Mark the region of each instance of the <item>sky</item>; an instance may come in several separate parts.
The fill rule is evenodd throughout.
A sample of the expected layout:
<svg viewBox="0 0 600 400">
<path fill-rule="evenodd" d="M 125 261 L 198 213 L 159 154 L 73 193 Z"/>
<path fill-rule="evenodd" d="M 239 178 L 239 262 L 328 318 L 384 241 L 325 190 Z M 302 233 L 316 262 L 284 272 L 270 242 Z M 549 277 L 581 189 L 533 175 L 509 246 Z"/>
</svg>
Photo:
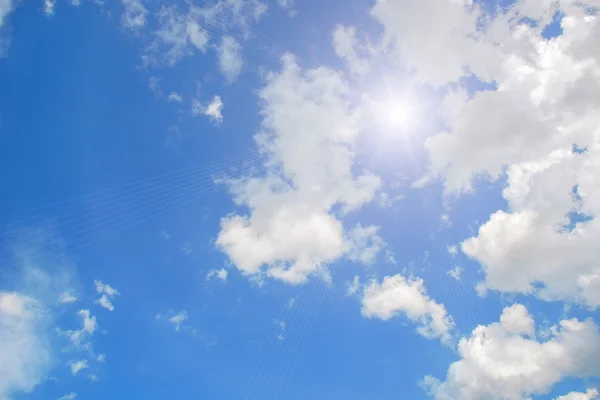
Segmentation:
<svg viewBox="0 0 600 400">
<path fill-rule="evenodd" d="M 283 399 L 600 400 L 600 187 L 600 21 L 598 0 L 327 0 L 221 0 L 160 2 L 152 0 L 0 0 L 0 400 L 147 399 Z"/>
</svg>

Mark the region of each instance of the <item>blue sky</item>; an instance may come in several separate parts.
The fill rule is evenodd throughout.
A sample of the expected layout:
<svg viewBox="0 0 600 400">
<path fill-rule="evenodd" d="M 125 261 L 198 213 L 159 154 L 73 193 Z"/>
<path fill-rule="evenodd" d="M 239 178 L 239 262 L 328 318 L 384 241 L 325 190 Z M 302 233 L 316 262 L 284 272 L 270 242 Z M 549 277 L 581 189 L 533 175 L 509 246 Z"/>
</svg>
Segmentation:
<svg viewBox="0 0 600 400">
<path fill-rule="evenodd" d="M 533 399 L 588 400 L 598 398 L 600 370 L 600 291 L 598 189 L 600 55 L 593 41 L 600 29 L 596 1 L 469 2 L 465 0 L 385 1 L 214 0 L 194 3 L 127 0 L 120 1 L 6 1 L 0 3 L 0 185 L 0 399 L 206 398 L 211 399 Z"/>
</svg>

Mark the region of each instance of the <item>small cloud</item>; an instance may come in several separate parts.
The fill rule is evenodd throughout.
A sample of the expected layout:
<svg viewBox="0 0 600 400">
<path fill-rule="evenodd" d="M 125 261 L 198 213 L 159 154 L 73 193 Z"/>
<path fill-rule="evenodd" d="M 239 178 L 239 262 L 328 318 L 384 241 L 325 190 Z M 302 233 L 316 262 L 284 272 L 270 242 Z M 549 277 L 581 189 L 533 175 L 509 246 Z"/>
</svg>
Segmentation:
<svg viewBox="0 0 600 400">
<path fill-rule="evenodd" d="M 459 281 L 461 280 L 461 275 L 463 271 L 463 269 L 459 266 L 454 266 L 456 267 L 451 270 L 447 271 L 447 274 L 456 280 Z"/>
<path fill-rule="evenodd" d="M 178 332 L 180 331 L 181 324 L 187 320 L 188 319 L 188 315 L 187 311 L 181 311 L 176 314 L 168 319 L 169 323 L 170 323 L 174 326 L 174 330 Z"/>
<path fill-rule="evenodd" d="M 70 368 L 73 375 L 77 375 L 81 370 L 88 368 L 88 364 L 87 360 L 80 360 L 82 361 L 72 362 L 71 361 Z"/>
<path fill-rule="evenodd" d="M 98 280 L 94 281 L 97 293 L 101 294 L 101 298 L 94 303 L 98 304 L 110 311 L 114 311 L 114 307 L 111 300 L 115 297 L 121 295 L 118 291 L 107 284 L 105 284 Z"/>
<path fill-rule="evenodd" d="M 161 79 L 155 76 L 153 76 L 149 78 L 148 83 L 150 89 L 155 95 L 159 97 L 162 96 L 162 92 L 159 84 Z"/>
<path fill-rule="evenodd" d="M 404 195 L 398 195 L 392 196 L 385 192 L 380 192 L 378 198 L 378 204 L 380 208 L 389 208 L 395 204 L 393 203 L 395 203 L 404 199 Z"/>
<path fill-rule="evenodd" d="M 224 76 L 227 83 L 233 83 L 238 77 L 242 70 L 244 62 L 241 53 L 241 46 L 235 38 L 231 36 L 223 36 L 221 43 L 217 46 L 218 65 L 220 72 Z"/>
<path fill-rule="evenodd" d="M 98 376 L 96 374 L 92 374 L 88 376 L 88 378 L 90 381 L 95 382 L 99 380 Z"/>
<path fill-rule="evenodd" d="M 292 309 L 295 305 L 296 299 L 294 298 L 290 298 L 287 303 L 286 305 L 287 309 Z"/>
<path fill-rule="evenodd" d="M 55 13 L 55 0 L 45 0 L 44 3 L 44 12 L 46 15 L 47 16 L 53 16 Z"/>
<path fill-rule="evenodd" d="M 77 395 L 77 393 L 73 392 L 70 393 L 65 395 L 57 399 L 60 400 L 72 400 L 76 399 Z"/>
<path fill-rule="evenodd" d="M 458 254 L 458 249 L 456 245 L 448 245 L 447 248 L 448 252 L 453 256 Z"/>
<path fill-rule="evenodd" d="M 347 296 L 352 296 L 354 295 L 359 291 L 360 287 L 360 281 L 358 276 L 354 276 L 353 280 L 347 284 L 346 295 Z"/>
<path fill-rule="evenodd" d="M 215 95 L 211 101 L 207 104 L 203 104 L 196 100 L 193 101 L 192 106 L 192 115 L 204 115 L 208 117 L 211 121 L 217 125 L 221 124 L 223 120 L 222 110 L 223 108 L 223 103 L 220 96 Z"/>
<path fill-rule="evenodd" d="M 105 354 L 99 354 L 97 358 L 97 362 L 103 363 L 104 361 L 105 363 L 106 358 Z"/>
<path fill-rule="evenodd" d="M 297 15 L 297 11 L 294 6 L 294 0 L 278 0 L 277 2 L 279 6 L 280 7 L 288 12 L 288 16 L 291 18 L 295 17 Z"/>
<path fill-rule="evenodd" d="M 72 295 L 68 292 L 63 292 L 59 297 L 59 303 L 63 304 L 67 304 L 74 303 L 78 301 L 78 299 L 76 296 Z"/>
<path fill-rule="evenodd" d="M 165 231 L 163 231 L 165 230 L 161 231 L 161 235 L 164 239 L 168 240 L 170 239 L 170 235 Z"/>
<path fill-rule="evenodd" d="M 181 251 L 185 254 L 187 255 L 191 254 L 193 250 L 190 244 L 191 243 L 185 243 L 183 247 L 182 245 Z"/>
<path fill-rule="evenodd" d="M 121 19 L 124 27 L 133 31 L 143 28 L 146 22 L 147 18 L 149 12 L 142 4 L 139 0 L 122 0 L 124 11 Z"/>
<path fill-rule="evenodd" d="M 215 278 L 219 279 L 223 281 L 226 281 L 228 276 L 228 271 L 224 268 L 222 268 L 218 270 L 212 270 L 208 272 L 206 276 L 206 280 L 209 280 Z"/>
<path fill-rule="evenodd" d="M 171 102 L 175 102 L 180 103 L 183 101 L 183 97 L 179 94 L 175 92 L 171 92 L 168 97 L 168 101 Z"/>
<path fill-rule="evenodd" d="M 452 224 L 449 214 L 445 213 L 441 215 L 441 219 L 445 226 L 450 227 Z"/>
<path fill-rule="evenodd" d="M 390 264 L 396 265 L 397 264 L 394 252 L 388 249 L 387 249 L 385 253 L 385 257 L 386 261 Z"/>
</svg>

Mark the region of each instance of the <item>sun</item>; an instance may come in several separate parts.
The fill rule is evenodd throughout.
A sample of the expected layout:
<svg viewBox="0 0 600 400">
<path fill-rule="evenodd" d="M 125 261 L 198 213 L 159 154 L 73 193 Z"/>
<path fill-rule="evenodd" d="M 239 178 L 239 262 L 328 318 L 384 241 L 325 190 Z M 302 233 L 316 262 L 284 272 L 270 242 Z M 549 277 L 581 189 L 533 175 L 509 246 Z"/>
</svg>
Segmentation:
<svg viewBox="0 0 600 400">
<path fill-rule="evenodd" d="M 398 100 L 393 100 L 381 105 L 382 108 L 380 112 L 382 121 L 391 128 L 406 128 L 410 126 L 414 116 L 410 107 L 404 101 Z"/>
</svg>

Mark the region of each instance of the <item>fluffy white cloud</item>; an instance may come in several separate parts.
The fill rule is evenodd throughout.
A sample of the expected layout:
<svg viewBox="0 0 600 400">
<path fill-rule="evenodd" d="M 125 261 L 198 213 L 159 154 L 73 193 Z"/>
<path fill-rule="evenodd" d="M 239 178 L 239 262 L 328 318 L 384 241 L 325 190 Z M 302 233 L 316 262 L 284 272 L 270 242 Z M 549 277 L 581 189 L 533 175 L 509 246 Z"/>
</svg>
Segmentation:
<svg viewBox="0 0 600 400">
<path fill-rule="evenodd" d="M 228 271 L 224 268 L 222 268 L 218 270 L 212 270 L 207 273 L 206 278 L 208 280 L 215 278 L 224 281 L 226 281 L 228 276 Z"/>
<path fill-rule="evenodd" d="M 443 304 L 438 303 L 427 295 L 422 279 L 407 279 L 399 274 L 385 277 L 381 283 L 373 280 L 363 288 L 362 313 L 365 317 L 387 320 L 404 313 L 409 320 L 420 323 L 417 329 L 418 333 L 427 338 L 438 338 L 447 345 L 451 340 L 451 332 L 454 327 L 454 322 L 447 312 Z"/>
<path fill-rule="evenodd" d="M 217 47 L 218 66 L 220 71 L 223 75 L 228 83 L 234 82 L 238 77 L 242 71 L 244 61 L 241 52 L 241 45 L 233 36 L 223 36 L 221 41 Z"/>
<path fill-rule="evenodd" d="M 51 366 L 51 354 L 49 341 L 44 334 L 44 330 L 46 311 L 36 300 L 17 293 L 0 292 L 0 399 L 8 398 L 12 393 L 21 391 L 30 392 L 45 376 Z"/>
<path fill-rule="evenodd" d="M 79 360 L 81 361 L 71 362 L 70 365 L 70 370 L 71 368 L 72 375 L 76 375 L 81 371 L 88 368 L 88 364 L 87 360 Z"/>
<path fill-rule="evenodd" d="M 133 30 L 137 30 L 143 28 L 145 25 L 148 14 L 148 10 L 144 6 L 141 1 L 137 0 L 122 0 L 124 10 L 121 18 L 123 26 L 128 29 Z"/>
<path fill-rule="evenodd" d="M 302 283 L 310 276 L 353 249 L 352 242 L 347 240 L 342 222 L 332 211 L 334 205 L 347 213 L 372 200 L 380 184 L 380 179 L 366 171 L 355 177 L 352 169 L 354 157 L 353 149 L 358 131 L 358 114 L 351 106 L 348 85 L 339 73 L 326 68 L 303 71 L 291 56 L 284 56 L 282 72 L 268 74 L 265 87 L 259 92 L 263 117 L 262 130 L 254 137 L 261 152 L 269 155 L 265 165 L 267 172 L 262 176 L 250 176 L 229 182 L 237 204 L 248 206 L 251 215 L 230 215 L 222 219 L 220 232 L 216 243 L 229 257 L 233 264 L 246 275 L 265 275 L 294 284 Z"/>
<path fill-rule="evenodd" d="M 77 393 L 73 392 L 71 392 L 59 398 L 58 400 L 73 400 L 77 398 Z"/>
<path fill-rule="evenodd" d="M 110 311 L 114 311 L 114 307 L 111 300 L 115 297 L 121 295 L 118 291 L 107 284 L 105 284 L 98 280 L 95 280 L 94 282 L 97 293 L 101 295 L 100 299 L 95 302 L 96 303 Z"/>
<path fill-rule="evenodd" d="M 600 332 L 598 327 L 592 320 L 580 321 L 573 319 L 560 321 L 559 326 L 552 327 L 550 337 L 545 341 L 538 341 L 535 337 L 535 328 L 533 319 L 523 305 L 517 304 L 504 309 L 499 322 L 475 328 L 470 337 L 462 338 L 457 346 L 460 359 L 449 366 L 446 378 L 443 382 L 428 376 L 423 382 L 434 398 L 441 400 L 461 399 L 459 400 L 497 399 L 518 400 L 537 394 L 547 393 L 556 383 L 567 377 L 600 377 Z"/>
<path fill-rule="evenodd" d="M 566 395 L 557 397 L 555 400 L 592 400 L 596 399 L 600 396 L 598 390 L 594 389 L 589 389 L 586 393 L 578 392 L 572 392 Z"/>
<path fill-rule="evenodd" d="M 82 325 L 80 329 L 72 330 L 68 330 L 60 331 L 61 335 L 66 337 L 70 340 L 74 347 L 78 347 L 82 348 L 91 349 L 90 339 L 95 332 L 98 326 L 96 317 L 91 315 L 90 311 L 86 309 L 81 310 L 76 314 L 82 319 Z"/>
<path fill-rule="evenodd" d="M 208 117 L 211 121 L 217 125 L 221 124 L 223 120 L 223 116 L 222 112 L 223 108 L 223 103 L 220 96 L 215 95 L 211 101 L 205 104 L 201 103 L 197 100 L 194 100 L 192 104 L 192 115 L 204 115 Z"/>
<path fill-rule="evenodd" d="M 428 138 L 425 144 L 430 160 L 430 171 L 416 186 L 442 177 L 447 195 L 472 191 L 474 181 L 482 177 L 493 180 L 507 175 L 508 185 L 503 192 L 509 211 L 497 210 L 480 228 L 476 235 L 462 243 L 462 252 L 483 264 L 486 279 L 477 286 L 480 293 L 490 290 L 531 294 L 545 300 L 565 300 L 595 308 L 600 306 L 600 250 L 596 244 L 600 241 L 600 191 L 596 182 L 600 171 L 600 117 L 597 112 L 600 102 L 600 52 L 596 43 L 600 28 L 600 18 L 590 9 L 599 4 L 597 0 L 580 2 L 568 0 L 554 2 L 521 0 L 492 16 L 485 13 L 480 7 L 465 0 L 444 0 L 445 6 L 440 8 L 434 0 L 411 3 L 379 0 L 373 9 L 373 15 L 384 24 L 386 38 L 423 80 L 437 84 L 455 80 L 471 71 L 483 80 L 494 79 L 498 89 L 479 92 L 470 97 L 462 88 L 448 93 L 442 109 L 447 125 L 445 131 Z M 559 9 L 563 16 L 561 22 L 562 34 L 551 39 L 544 38 L 541 32 Z M 583 153 L 571 151 L 574 144 L 587 150 Z"/>
</svg>

